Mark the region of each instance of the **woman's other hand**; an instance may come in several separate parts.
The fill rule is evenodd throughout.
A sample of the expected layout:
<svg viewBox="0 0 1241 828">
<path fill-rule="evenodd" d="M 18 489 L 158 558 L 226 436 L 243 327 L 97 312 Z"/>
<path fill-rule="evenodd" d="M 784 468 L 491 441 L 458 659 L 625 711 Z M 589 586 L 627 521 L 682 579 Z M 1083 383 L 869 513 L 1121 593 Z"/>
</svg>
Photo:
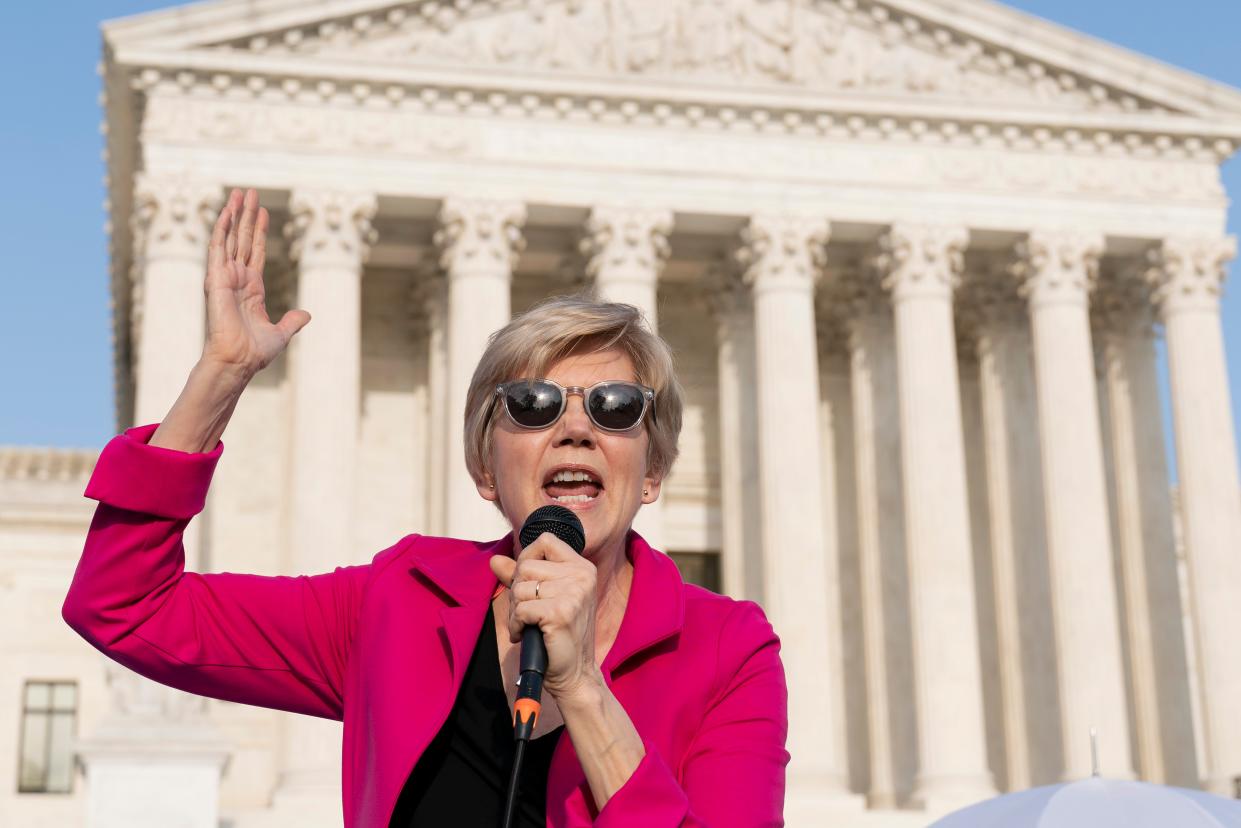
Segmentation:
<svg viewBox="0 0 1241 828">
<path fill-rule="evenodd" d="M 543 533 L 514 559 L 501 555 L 491 556 L 490 566 L 497 579 L 510 586 L 508 627 L 511 642 L 519 642 L 525 625 L 537 625 L 542 631 L 548 655 L 548 666 L 543 685 L 558 702 L 577 692 L 593 690 L 603 680 L 596 658 L 595 624 L 596 608 L 596 566 L 551 533 Z"/>
<path fill-rule="evenodd" d="M 310 314 L 300 309 L 288 310 L 277 324 L 272 324 L 267 314 L 263 276 L 269 220 L 268 210 L 259 206 L 258 191 L 251 189 L 245 192 L 233 189 L 215 224 L 209 246 L 205 285 L 207 316 L 207 336 L 201 360 L 239 378 L 243 384 L 274 360 L 298 331 L 310 321 Z"/>
</svg>

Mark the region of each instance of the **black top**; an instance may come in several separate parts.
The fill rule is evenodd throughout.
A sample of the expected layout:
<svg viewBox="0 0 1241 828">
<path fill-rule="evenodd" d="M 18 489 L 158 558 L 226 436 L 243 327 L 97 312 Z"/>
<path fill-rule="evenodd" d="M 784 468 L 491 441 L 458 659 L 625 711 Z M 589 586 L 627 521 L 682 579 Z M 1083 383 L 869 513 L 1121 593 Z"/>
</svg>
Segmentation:
<svg viewBox="0 0 1241 828">
<path fill-rule="evenodd" d="M 514 746 L 512 716 L 502 682 L 493 612 L 489 607 L 456 701 L 442 727 L 418 761 L 399 795 L 388 828 L 421 828 L 457 825 L 485 828 L 500 825 L 513 760 Z M 528 743 L 523 760 L 515 825 L 521 828 L 544 828 L 546 821 L 546 785 L 551 756 L 564 725 Z"/>
</svg>

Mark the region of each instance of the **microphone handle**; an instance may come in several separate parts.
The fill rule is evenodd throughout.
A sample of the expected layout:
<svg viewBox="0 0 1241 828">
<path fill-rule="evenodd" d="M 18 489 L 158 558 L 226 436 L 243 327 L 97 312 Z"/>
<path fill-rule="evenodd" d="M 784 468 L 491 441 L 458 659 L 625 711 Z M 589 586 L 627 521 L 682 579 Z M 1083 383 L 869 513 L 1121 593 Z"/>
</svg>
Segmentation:
<svg viewBox="0 0 1241 828">
<path fill-rule="evenodd" d="M 514 738 L 518 741 L 528 741 L 532 736 L 541 708 L 541 693 L 548 660 L 545 643 L 540 628 L 536 625 L 528 625 L 523 628 L 520 659 L 520 671 L 517 696 L 514 706 Z"/>
</svg>

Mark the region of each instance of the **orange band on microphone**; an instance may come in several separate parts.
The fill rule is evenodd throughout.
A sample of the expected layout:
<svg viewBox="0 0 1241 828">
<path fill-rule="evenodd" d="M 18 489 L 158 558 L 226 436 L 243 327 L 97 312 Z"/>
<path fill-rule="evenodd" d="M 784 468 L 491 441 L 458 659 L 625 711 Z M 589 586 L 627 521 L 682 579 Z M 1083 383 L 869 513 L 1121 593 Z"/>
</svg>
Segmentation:
<svg viewBox="0 0 1241 828">
<path fill-rule="evenodd" d="M 513 717 L 514 726 L 516 726 L 520 718 L 523 721 L 528 720 L 532 729 L 537 723 L 537 719 L 541 709 L 540 703 L 532 699 L 526 698 L 520 698 L 515 701 Z"/>
</svg>

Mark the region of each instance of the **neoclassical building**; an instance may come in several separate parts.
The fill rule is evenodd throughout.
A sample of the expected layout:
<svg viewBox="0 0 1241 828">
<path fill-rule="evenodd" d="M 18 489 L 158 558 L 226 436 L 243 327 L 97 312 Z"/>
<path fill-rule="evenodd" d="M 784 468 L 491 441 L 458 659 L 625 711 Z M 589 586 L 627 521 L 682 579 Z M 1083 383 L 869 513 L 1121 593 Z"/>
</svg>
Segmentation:
<svg viewBox="0 0 1241 828">
<path fill-rule="evenodd" d="M 675 349 L 688 402 L 681 456 L 659 504 L 640 513 L 638 529 L 699 582 L 762 603 L 781 638 L 790 691 L 789 825 L 914 826 L 974 799 L 1091 774 L 1093 728 L 1101 773 L 1233 793 L 1241 773 L 1241 500 L 1219 312 L 1220 286 L 1233 253 L 1218 168 L 1241 143 L 1241 93 L 982 0 L 216 0 L 104 24 L 103 85 L 109 197 L 117 429 L 160 420 L 178 394 L 204 342 L 203 265 L 208 229 L 229 187 L 257 186 L 273 214 L 268 313 L 306 308 L 314 321 L 248 388 L 231 422 L 206 509 L 186 529 L 187 569 L 296 575 L 364 562 L 411 531 L 493 539 L 505 529 L 468 480 L 461 452 L 464 390 L 489 333 L 543 296 L 585 288 L 637 305 Z M 0 455 L 0 628 L 35 632 L 3 640 L 1 706 L 19 729 L 0 759 L 6 825 L 339 826 L 340 724 L 185 696 L 117 668 L 64 627 L 58 614 L 94 504 L 80 497 L 96 451 L 7 448 Z M 1155 348 L 1166 343 L 1178 487 L 1174 502 L 1165 456 Z"/>
</svg>

